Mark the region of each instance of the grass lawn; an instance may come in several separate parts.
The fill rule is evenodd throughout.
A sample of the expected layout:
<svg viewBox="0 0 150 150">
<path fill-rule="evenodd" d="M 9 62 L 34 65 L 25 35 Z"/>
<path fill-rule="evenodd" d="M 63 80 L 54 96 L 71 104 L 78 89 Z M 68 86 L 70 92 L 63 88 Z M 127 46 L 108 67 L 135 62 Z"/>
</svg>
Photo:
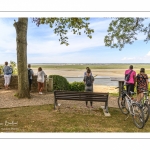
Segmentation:
<svg viewBox="0 0 150 150">
<path fill-rule="evenodd" d="M 109 111 L 111 115 L 110 117 L 105 117 L 101 108 L 99 111 L 99 115 L 95 114 L 75 113 L 74 112 L 62 113 L 58 111 L 54 111 L 53 109 L 53 105 L 45 105 L 41 106 L 35 106 L 23 107 L 4 109 L 0 109 L 0 132 L 149 132 L 150 130 L 150 120 L 147 122 L 143 129 L 138 129 L 133 123 L 131 115 L 126 121 L 123 120 L 127 117 L 117 108 L 109 108 Z"/>
</svg>

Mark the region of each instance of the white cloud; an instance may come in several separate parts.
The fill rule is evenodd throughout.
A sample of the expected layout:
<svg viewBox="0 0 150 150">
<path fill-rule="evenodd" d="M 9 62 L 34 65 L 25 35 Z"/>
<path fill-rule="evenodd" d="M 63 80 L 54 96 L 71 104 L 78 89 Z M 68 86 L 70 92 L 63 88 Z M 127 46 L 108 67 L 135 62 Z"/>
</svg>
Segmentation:
<svg viewBox="0 0 150 150">
<path fill-rule="evenodd" d="M 31 37 L 30 35 L 30 40 L 28 40 L 28 53 L 31 54 L 37 53 L 40 54 L 40 53 L 43 54 L 51 53 L 52 54 L 60 54 L 68 52 L 75 52 L 84 50 L 88 48 L 92 48 L 100 46 L 104 46 L 104 37 L 106 34 L 106 32 L 102 32 L 102 33 L 94 31 L 97 32 L 92 35 L 92 39 L 89 39 L 85 34 L 79 35 L 73 35 L 73 34 L 69 32 L 67 36 L 68 36 L 69 46 L 61 45 L 60 46 L 59 37 L 55 35 L 55 36 L 56 37 L 43 40 L 39 38 Z M 47 36 L 46 34 L 45 36 Z M 52 35 L 53 37 L 53 34 Z"/>
<path fill-rule="evenodd" d="M 95 36 L 97 37 L 93 37 L 93 39 L 89 39 L 88 37 L 73 38 L 71 39 L 70 37 L 69 42 L 69 46 L 64 45 L 60 45 L 59 41 L 42 41 L 39 43 L 38 44 L 36 40 L 29 41 L 28 44 L 28 52 L 29 54 L 38 53 L 44 54 L 45 52 L 45 54 L 49 53 L 54 54 L 62 53 L 71 52 L 81 51 L 85 49 L 100 46 L 104 46 L 104 43 L 102 38 Z"/>
<path fill-rule="evenodd" d="M 146 55 L 146 56 L 150 56 L 150 50 Z"/>
<path fill-rule="evenodd" d="M 4 53 L 13 52 L 13 53 L 16 52 L 16 43 L 15 28 L 13 26 L 13 21 L 11 25 L 11 23 L 8 23 L 4 22 L 1 18 L 0 20 L 0 30 L 1 28 L 0 37 L 0 52 Z"/>
<path fill-rule="evenodd" d="M 120 60 L 135 60 L 137 58 L 133 57 L 125 57 Z"/>
<path fill-rule="evenodd" d="M 104 46 L 104 36 L 108 33 L 106 32 L 107 28 L 107 25 L 109 25 L 110 19 L 108 20 L 95 22 L 90 24 L 90 27 L 94 29 L 95 31 L 92 35 L 92 39 L 90 39 L 85 35 L 87 34 L 82 33 L 82 35 L 75 35 L 71 33 L 73 32 L 68 32 L 67 37 L 68 35 L 69 46 L 61 45 L 60 46 L 59 37 L 53 33 L 53 31 L 48 33 L 44 35 L 45 39 L 43 40 L 41 36 L 41 39 L 34 36 L 34 38 L 31 34 L 28 41 L 28 54 L 35 54 L 33 53 L 39 54 L 41 53 L 42 55 L 45 54 L 49 53 L 54 54 L 62 54 L 68 52 L 75 52 L 84 50 L 88 48 L 92 48 L 100 46 Z M 45 34 L 47 30 L 44 31 L 42 27 L 42 30 Z M 33 28 L 33 30 L 37 30 L 37 28 Z M 52 30 L 50 29 L 48 28 L 48 30 Z M 83 33 L 83 30 L 82 31 Z M 100 30 L 102 31 L 99 31 Z"/>
<path fill-rule="evenodd" d="M 74 53 L 70 53 L 63 55 L 59 54 L 54 56 L 55 55 L 51 55 L 49 52 L 46 56 L 44 55 L 43 57 L 39 56 L 33 57 L 28 57 L 28 63 L 36 63 L 40 62 L 45 63 L 88 63 L 86 62 L 91 63 L 99 63 L 101 62 L 102 64 L 103 60 L 99 60 L 99 56 L 98 55 L 93 57 L 94 56 L 88 55 L 86 55 L 82 54 L 82 56 L 80 52 L 76 52 Z"/>
<path fill-rule="evenodd" d="M 126 63 L 131 63 L 129 62 L 134 63 L 149 63 L 149 58 L 144 56 L 140 56 L 142 57 L 125 57 L 120 60 Z"/>
</svg>

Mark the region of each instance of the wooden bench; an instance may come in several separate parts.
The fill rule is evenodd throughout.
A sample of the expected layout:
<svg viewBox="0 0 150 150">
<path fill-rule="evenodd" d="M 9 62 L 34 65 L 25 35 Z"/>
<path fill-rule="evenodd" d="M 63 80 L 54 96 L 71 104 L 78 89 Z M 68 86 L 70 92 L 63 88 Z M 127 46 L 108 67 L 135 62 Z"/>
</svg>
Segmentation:
<svg viewBox="0 0 150 150">
<path fill-rule="evenodd" d="M 101 102 L 105 102 L 105 104 L 104 108 L 106 113 L 108 113 L 108 99 L 109 93 L 105 93 L 89 92 L 84 92 L 68 91 L 54 91 L 54 108 L 55 110 L 57 105 L 58 107 L 58 102 L 56 101 L 61 100 L 68 100 L 83 101 L 88 101 Z"/>
</svg>

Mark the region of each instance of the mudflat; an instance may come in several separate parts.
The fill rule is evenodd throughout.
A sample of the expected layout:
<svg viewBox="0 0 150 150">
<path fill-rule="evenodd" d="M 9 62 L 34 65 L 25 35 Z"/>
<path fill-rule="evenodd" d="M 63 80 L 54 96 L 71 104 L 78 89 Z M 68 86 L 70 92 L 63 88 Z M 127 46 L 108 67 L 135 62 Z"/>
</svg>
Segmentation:
<svg viewBox="0 0 150 150">
<path fill-rule="evenodd" d="M 81 77 L 83 76 L 85 71 L 87 70 L 83 69 L 64 69 L 66 68 L 62 69 L 47 68 L 43 68 L 43 71 L 48 75 L 60 75 L 66 77 Z M 94 76 L 98 75 L 96 76 L 112 77 L 123 77 L 124 75 L 125 69 L 91 69 L 93 76 Z M 33 70 L 35 74 L 37 73 L 37 69 L 35 68 L 33 68 Z"/>
</svg>

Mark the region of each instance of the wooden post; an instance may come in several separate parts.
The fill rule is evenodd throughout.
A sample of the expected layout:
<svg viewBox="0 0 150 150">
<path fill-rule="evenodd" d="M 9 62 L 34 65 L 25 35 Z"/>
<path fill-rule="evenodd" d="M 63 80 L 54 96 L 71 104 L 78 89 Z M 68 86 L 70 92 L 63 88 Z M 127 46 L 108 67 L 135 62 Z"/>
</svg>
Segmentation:
<svg viewBox="0 0 150 150">
<path fill-rule="evenodd" d="M 121 94 L 122 89 L 123 91 L 124 81 L 118 81 L 119 85 L 119 96 L 120 98 Z"/>
<path fill-rule="evenodd" d="M 53 91 L 53 78 L 49 78 L 48 80 L 47 87 L 47 91 L 49 92 Z"/>
<path fill-rule="evenodd" d="M 53 91 L 53 78 L 49 78 L 49 85 L 50 91 Z"/>
</svg>

